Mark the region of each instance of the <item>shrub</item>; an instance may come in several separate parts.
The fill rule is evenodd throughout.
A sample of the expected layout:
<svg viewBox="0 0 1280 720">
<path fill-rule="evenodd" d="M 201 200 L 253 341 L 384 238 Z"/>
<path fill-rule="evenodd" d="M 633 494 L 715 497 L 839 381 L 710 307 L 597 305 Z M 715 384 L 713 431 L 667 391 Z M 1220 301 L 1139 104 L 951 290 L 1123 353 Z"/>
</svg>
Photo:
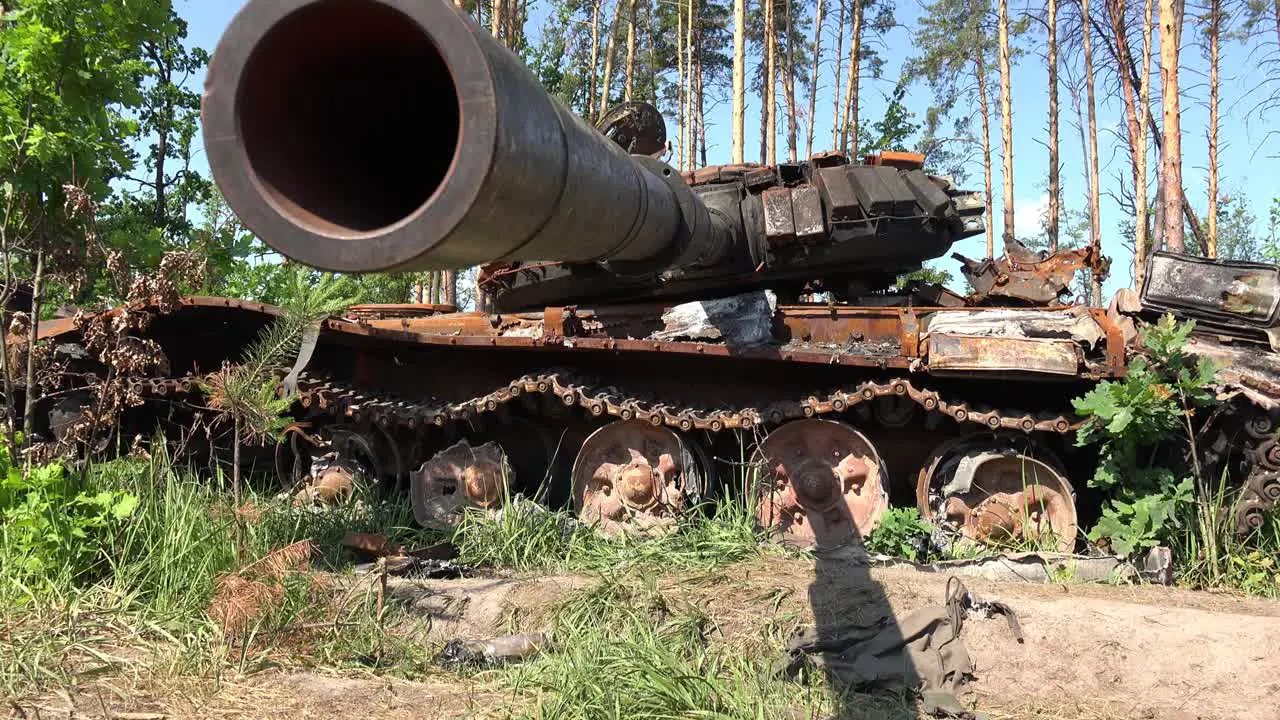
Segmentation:
<svg viewBox="0 0 1280 720">
<path fill-rule="evenodd" d="M 30 584 L 52 583 L 59 580 L 74 579 L 86 574 L 107 557 L 106 550 L 114 529 L 134 513 L 138 504 L 137 496 L 116 490 L 84 491 L 79 476 L 69 472 L 59 463 L 33 467 L 26 473 L 10 459 L 8 447 L 0 446 L 0 516 L 4 519 L 0 532 L 0 560 L 7 578 Z"/>
<path fill-rule="evenodd" d="M 866 547 L 869 552 L 914 560 L 924 560 L 922 556 L 927 546 L 931 528 L 920 516 L 918 510 L 913 507 L 893 507 L 885 511 L 881 517 L 879 523 L 870 534 L 866 542 Z"/>
<path fill-rule="evenodd" d="M 1195 500 L 1196 467 L 1188 467 L 1183 458 L 1193 457 L 1195 431 L 1192 420 L 1196 409 L 1215 402 L 1210 387 L 1216 370 L 1211 362 L 1185 353 L 1186 342 L 1194 327 L 1194 322 L 1178 323 L 1168 314 L 1156 324 L 1142 327 L 1143 353 L 1131 360 L 1125 378 L 1102 383 L 1074 403 L 1076 411 L 1087 418 L 1077 437 L 1077 445 L 1099 444 L 1099 463 L 1088 486 L 1102 490 L 1110 497 L 1097 524 L 1090 530 L 1089 539 L 1106 543 L 1115 551 L 1125 556 L 1161 544 L 1170 544 L 1180 525 L 1180 516 Z"/>
</svg>

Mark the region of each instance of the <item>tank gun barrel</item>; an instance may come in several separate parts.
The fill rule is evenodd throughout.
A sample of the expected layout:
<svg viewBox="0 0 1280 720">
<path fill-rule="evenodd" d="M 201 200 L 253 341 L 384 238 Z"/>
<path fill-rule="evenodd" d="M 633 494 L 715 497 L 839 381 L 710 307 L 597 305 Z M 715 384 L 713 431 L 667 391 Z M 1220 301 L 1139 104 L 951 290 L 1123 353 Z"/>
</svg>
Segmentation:
<svg viewBox="0 0 1280 720">
<path fill-rule="evenodd" d="M 741 217 L 710 212 L 671 167 L 650 158 L 629 155 L 549 95 L 522 62 L 446 0 L 249 0 L 221 39 L 209 68 L 202 108 L 206 149 L 214 178 L 233 210 L 259 238 L 286 257 L 309 266 L 341 272 L 446 269 L 498 261 L 608 262 L 616 271 L 650 272 L 715 263 L 741 231 Z"/>
</svg>

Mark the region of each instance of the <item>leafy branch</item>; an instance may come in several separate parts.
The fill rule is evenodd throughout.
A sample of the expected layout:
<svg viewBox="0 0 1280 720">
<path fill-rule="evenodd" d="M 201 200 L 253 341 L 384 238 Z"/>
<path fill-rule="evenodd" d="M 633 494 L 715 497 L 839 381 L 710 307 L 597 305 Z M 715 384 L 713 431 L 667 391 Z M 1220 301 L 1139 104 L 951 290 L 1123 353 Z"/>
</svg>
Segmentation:
<svg viewBox="0 0 1280 720">
<path fill-rule="evenodd" d="M 1168 541 L 1179 526 L 1178 512 L 1194 501 L 1199 469 L 1196 457 L 1194 415 L 1197 410 L 1215 401 L 1211 389 L 1216 369 L 1211 361 L 1188 354 L 1185 348 L 1195 322 L 1178 323 L 1168 314 L 1157 323 L 1142 328 L 1143 354 L 1132 359 L 1123 380 L 1103 382 L 1073 403 L 1077 412 L 1087 418 L 1077 437 L 1077 446 L 1099 445 L 1099 464 L 1088 484 L 1111 495 L 1099 522 L 1089 533 L 1090 540 L 1107 543 L 1116 552 L 1127 555 Z"/>
</svg>

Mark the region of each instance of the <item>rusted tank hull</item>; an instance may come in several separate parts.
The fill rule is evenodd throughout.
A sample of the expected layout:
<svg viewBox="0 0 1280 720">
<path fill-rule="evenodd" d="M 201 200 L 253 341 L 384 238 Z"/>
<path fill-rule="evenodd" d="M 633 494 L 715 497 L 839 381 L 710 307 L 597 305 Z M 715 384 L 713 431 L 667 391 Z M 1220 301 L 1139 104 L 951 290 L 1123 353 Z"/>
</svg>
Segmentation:
<svg viewBox="0 0 1280 720">
<path fill-rule="evenodd" d="M 374 307 L 324 324 L 314 355 L 300 379 L 292 413 L 297 427 L 273 453 L 283 483 L 306 477 L 316 456 L 340 446 L 348 468 L 360 468 L 389 491 L 414 487 L 413 501 L 422 521 L 445 525 L 460 507 L 491 507 L 514 492 L 535 496 L 618 526 L 632 520 L 651 528 L 719 493 L 755 491 L 770 480 L 724 458 L 751 458 L 759 446 L 763 465 L 812 441 L 795 423 L 822 420 L 839 458 L 825 466 L 782 464 L 789 474 L 776 501 L 787 517 L 777 530 L 810 542 L 868 533 L 882 510 L 878 494 L 897 505 L 917 505 L 916 477 L 930 449 L 964 435 L 1006 432 L 1033 438 L 1036 445 L 1069 455 L 1074 422 L 1069 401 L 1096 381 L 1123 372 L 1123 347 L 1103 315 L 1084 310 L 1042 312 L 1052 343 L 1060 344 L 1063 319 L 1094 324 L 1091 332 L 1078 332 L 1075 373 L 1068 375 L 1000 362 L 932 371 L 955 345 L 989 343 L 981 309 L 772 306 L 738 300 L 731 305 L 740 314 L 755 308 L 761 323 L 728 324 L 713 305 L 553 308 L 518 314 L 428 313 L 387 319 Z M 204 408 L 196 379 L 228 362 L 279 311 L 270 306 L 218 298 L 186 298 L 172 314 L 156 314 L 146 333 L 162 347 L 177 377 L 137 379 L 147 405 L 135 410 L 137 433 L 161 416 L 180 430 Z M 71 320 L 46 324 L 44 335 L 75 341 Z M 793 439 L 760 446 L 761 440 L 788 426 Z M 1035 325 L 1023 317 L 1021 341 L 1034 345 Z M 608 495 L 615 486 L 633 499 L 615 507 Z M 948 327 L 948 344 L 936 344 L 932 325 Z M 824 474 L 832 474 L 832 490 L 819 490 Z M 626 430 L 626 422 L 662 432 Z"/>
</svg>

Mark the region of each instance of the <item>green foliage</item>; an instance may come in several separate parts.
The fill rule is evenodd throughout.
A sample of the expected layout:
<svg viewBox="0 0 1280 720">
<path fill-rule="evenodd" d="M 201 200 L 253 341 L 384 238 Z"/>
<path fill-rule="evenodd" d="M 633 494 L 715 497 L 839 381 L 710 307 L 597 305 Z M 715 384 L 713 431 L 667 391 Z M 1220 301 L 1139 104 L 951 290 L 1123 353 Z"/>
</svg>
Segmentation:
<svg viewBox="0 0 1280 720">
<path fill-rule="evenodd" d="M 898 277 L 895 282 L 894 289 L 900 291 L 905 290 L 910 283 L 915 282 L 948 286 L 953 280 L 951 273 L 943 268 L 927 264 L 920 269 Z"/>
<path fill-rule="evenodd" d="M 39 585 L 51 583 L 63 578 L 79 578 L 100 566 L 107 556 L 112 533 L 136 511 L 138 502 L 137 496 L 115 490 L 92 491 L 82 488 L 75 477 L 57 463 L 32 468 L 28 474 L 11 462 L 8 447 L 0 447 L 0 517 L 4 518 L 0 532 L 0 565 L 7 580 Z"/>
<path fill-rule="evenodd" d="M 240 438 L 248 439 L 272 437 L 278 434 L 288 422 L 284 415 L 294 398 L 277 395 L 277 386 L 285 371 L 296 358 L 305 332 L 318 322 L 351 304 L 351 298 L 343 296 L 344 284 L 335 276 L 325 274 L 316 278 L 308 271 L 291 264 L 284 266 L 289 274 L 284 314 L 262 329 L 255 339 L 242 353 L 240 363 L 226 367 L 202 381 L 202 388 L 209 397 L 209 405 L 236 423 Z"/>
<path fill-rule="evenodd" d="M 891 507 L 882 514 L 878 524 L 867 539 L 866 546 L 869 552 L 907 559 L 914 561 L 921 559 L 922 551 L 926 546 L 932 528 L 921 517 L 915 507 Z"/>
<path fill-rule="evenodd" d="M 1078 434 L 1077 445 L 1098 444 L 1100 461 L 1088 485 L 1106 492 L 1111 499 L 1097 525 L 1088 533 L 1091 540 L 1108 542 L 1114 550 L 1124 555 L 1170 541 L 1179 524 L 1179 513 L 1195 499 L 1194 473 L 1181 462 L 1193 437 L 1192 417 L 1196 409 L 1214 401 L 1209 386 L 1216 372 L 1211 362 L 1185 353 L 1185 345 L 1195 323 L 1179 324 L 1168 314 L 1156 324 L 1142 327 L 1144 355 L 1133 359 L 1123 380 L 1103 382 L 1074 402 L 1075 410 L 1086 419 Z"/>
<path fill-rule="evenodd" d="M 1255 234 L 1256 217 L 1247 196 L 1224 193 L 1219 199 L 1217 207 L 1217 257 L 1226 260 L 1261 262 L 1267 261 L 1269 242 Z M 1188 254 L 1204 254 L 1204 249 L 1200 247 L 1194 233 L 1188 232 L 1185 237 Z M 1200 233 L 1207 236 L 1208 230 L 1207 218 L 1200 221 Z"/>
<path fill-rule="evenodd" d="M 890 96 L 886 98 L 887 103 L 882 117 L 867 127 L 865 123 L 859 130 L 859 147 L 854 156 L 858 158 L 885 150 L 896 151 L 909 151 L 911 147 L 909 141 L 920 130 L 921 125 L 914 121 L 914 114 L 908 110 L 905 104 L 905 96 L 910 84 L 905 76 L 896 83 Z"/>
<path fill-rule="evenodd" d="M 711 509 L 710 515 L 692 514 L 684 519 L 674 531 L 647 538 L 622 534 L 605 538 L 593 528 L 576 524 L 565 511 L 549 511 L 527 500 L 515 498 L 496 516 L 477 511 L 467 513 L 453 538 L 463 563 L 507 567 L 524 570 L 553 568 L 574 571 L 599 571 L 637 567 L 655 567 L 705 569 L 756 556 L 760 551 L 760 539 L 753 516 L 742 503 L 723 502 Z"/>
</svg>

